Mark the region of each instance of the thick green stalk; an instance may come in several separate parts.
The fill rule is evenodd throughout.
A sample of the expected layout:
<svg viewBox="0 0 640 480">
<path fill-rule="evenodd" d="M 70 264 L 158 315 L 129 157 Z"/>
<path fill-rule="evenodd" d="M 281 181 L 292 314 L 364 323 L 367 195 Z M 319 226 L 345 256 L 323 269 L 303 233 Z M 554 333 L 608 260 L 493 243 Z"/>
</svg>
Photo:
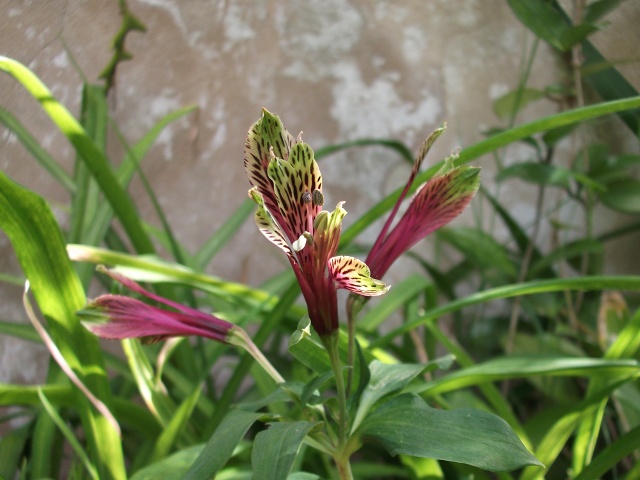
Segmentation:
<svg viewBox="0 0 640 480">
<path fill-rule="evenodd" d="M 341 480 L 349 480 L 353 479 L 349 462 L 349 455 L 346 450 L 349 430 L 347 408 L 346 391 L 342 367 L 339 356 L 338 342 L 339 334 L 339 330 L 330 335 L 321 337 L 323 343 L 328 353 L 333 371 L 335 376 L 337 398 L 339 410 L 338 419 L 337 418 L 339 428 L 338 443 L 333 457 L 338 469 L 339 475 Z"/>
</svg>

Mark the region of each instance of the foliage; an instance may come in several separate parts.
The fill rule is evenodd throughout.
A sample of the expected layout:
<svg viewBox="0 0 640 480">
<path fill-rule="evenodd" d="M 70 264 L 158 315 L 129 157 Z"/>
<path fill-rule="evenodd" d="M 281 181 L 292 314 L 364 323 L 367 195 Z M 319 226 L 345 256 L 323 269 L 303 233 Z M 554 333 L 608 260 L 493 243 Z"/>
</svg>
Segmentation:
<svg viewBox="0 0 640 480">
<path fill-rule="evenodd" d="M 590 70 L 604 61 L 588 39 L 601 26 L 603 16 L 622 2 L 610 0 L 589 2 L 578 20 L 572 20 L 555 0 L 507 0 L 517 17 L 535 36 L 518 87 L 494 102 L 499 125 L 489 130 L 486 139 L 414 175 L 407 186 L 382 199 L 341 234 L 340 249 L 361 252 L 373 247 L 357 243 L 360 234 L 425 182 L 456 172 L 474 182 L 478 173 L 466 164 L 488 153 L 496 160 L 496 178 L 484 178 L 475 203 L 476 225 L 445 227 L 429 238 L 456 260 L 446 264 L 409 252 L 423 273 L 408 277 L 370 306 L 358 297 L 349 298 L 349 324 L 336 331 L 313 330 L 292 275 L 281 274 L 257 289 L 205 274 L 209 261 L 234 237 L 255 207 L 248 201 L 195 253 L 178 244 L 150 186 L 148 190 L 163 225 L 155 231 L 139 216 L 127 185 L 136 174 L 145 179 L 139 165 L 164 126 L 193 110 L 192 106 L 165 116 L 117 162 L 107 156 L 105 142 L 110 121 L 106 98 L 119 61 L 129 58 L 123 46 L 127 32 L 144 28 L 121 1 L 124 24 L 114 44 L 114 57 L 103 73 L 107 86 L 84 85 L 81 117 L 77 120 L 26 66 L 0 56 L 0 68 L 32 94 L 78 154 L 73 176 L 64 171 L 12 113 L 0 108 L 0 118 L 32 155 L 70 194 L 70 223 L 63 232 L 44 198 L 0 174 L 0 226 L 10 240 L 52 339 L 38 336 L 36 327 L 0 321 L 0 333 L 55 347 L 64 359 L 59 366 L 52 355 L 46 383 L 35 386 L 0 384 L 0 406 L 12 406 L 23 423 L 0 439 L 0 478 L 83 478 L 120 479 L 291 478 L 493 478 L 485 470 L 501 472 L 498 478 L 555 479 L 637 478 L 640 449 L 640 341 L 639 276 L 605 275 L 607 243 L 639 231 L 640 156 L 592 140 L 593 122 L 616 114 L 637 137 L 640 97 L 610 63 Z M 168 299 L 222 315 L 240 331 L 251 326 L 252 338 L 215 342 L 174 338 L 161 344 L 123 340 L 124 357 L 111 354 L 81 324 L 76 313 L 86 305 L 85 293 L 95 277 L 112 289 L 114 285 L 95 273 L 95 264 L 105 264 Z M 539 88 L 527 85 L 529 72 L 540 41 L 548 43 L 567 64 L 570 83 Z M 409 147 L 390 139 L 366 139 L 317 149 L 315 160 L 347 148 L 381 145 L 402 161 L 411 160 Z M 502 193 L 512 187 L 529 190 L 535 198 L 535 215 L 529 226 L 514 215 Z M 562 105 L 560 113 L 517 125 L 521 110 L 546 99 Z M 596 229 L 600 208 L 628 215 L 628 226 L 604 233 Z M 226 385 L 217 391 L 209 372 L 223 364 L 223 356 L 237 358 Z M 528 147 L 529 159 L 509 164 L 503 148 L 517 141 Z M 105 413 L 65 372 L 65 365 L 109 410 Z M 570 157 L 560 146 L 569 139 L 581 148 Z M 588 105 L 584 87 L 605 100 Z M 69 445 L 70 462 L 60 462 L 61 445 Z M 306 202 L 320 208 L 322 194 L 314 192 Z M 383 325 L 393 314 L 402 321 L 393 328 Z M 164 244 L 171 260 L 162 259 L 157 244 Z M 439 130 L 418 157 L 420 163 Z M 260 209 L 264 228 L 269 212 Z M 288 350 L 277 348 L 289 337 Z M 584 55 L 582 66 L 570 61 Z"/>
</svg>

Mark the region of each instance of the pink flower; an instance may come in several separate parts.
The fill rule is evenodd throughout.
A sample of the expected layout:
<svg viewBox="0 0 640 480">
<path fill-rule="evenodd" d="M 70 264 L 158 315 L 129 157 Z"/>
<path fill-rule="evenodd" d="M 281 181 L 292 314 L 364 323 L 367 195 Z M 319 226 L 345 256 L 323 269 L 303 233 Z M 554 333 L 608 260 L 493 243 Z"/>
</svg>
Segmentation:
<svg viewBox="0 0 640 480">
<path fill-rule="evenodd" d="M 299 138 L 295 140 L 284 128 L 278 116 L 263 110 L 262 116 L 249 130 L 245 148 L 244 163 L 252 187 L 249 191 L 249 195 L 259 207 L 255 217 L 257 225 L 265 237 L 285 252 L 297 278 L 307 305 L 312 326 L 322 336 L 330 335 L 338 330 L 337 289 L 343 288 L 361 296 L 376 296 L 385 293 L 389 287 L 382 282 L 371 277 L 369 269 L 365 263 L 355 258 L 346 256 L 336 256 L 343 219 L 347 212 L 342 208 L 344 202 L 340 202 L 332 212 L 323 211 L 322 177 L 312 149 Z"/>
<path fill-rule="evenodd" d="M 174 309 L 175 311 L 166 310 L 149 305 L 141 301 L 126 296 L 109 294 L 103 295 L 90 302 L 84 309 L 78 312 L 84 326 L 97 336 L 110 339 L 141 338 L 153 341 L 163 340 L 168 337 L 185 336 L 200 336 L 224 343 L 230 343 L 237 327 L 226 321 L 182 305 L 149 292 L 130 279 L 100 266 L 101 271 L 134 292 Z"/>
<path fill-rule="evenodd" d="M 366 260 L 374 277 L 381 279 L 396 259 L 429 234 L 447 224 L 459 215 L 469 203 L 479 188 L 479 168 L 467 166 L 454 167 L 453 162 L 457 155 L 447 158 L 442 169 L 418 189 L 406 212 L 389 233 L 389 229 L 399 208 L 416 176 L 423 160 L 434 142 L 445 131 L 443 127 L 433 132 L 424 143 L 416 159 L 408 181 L 402 193 L 369 254 Z"/>
</svg>

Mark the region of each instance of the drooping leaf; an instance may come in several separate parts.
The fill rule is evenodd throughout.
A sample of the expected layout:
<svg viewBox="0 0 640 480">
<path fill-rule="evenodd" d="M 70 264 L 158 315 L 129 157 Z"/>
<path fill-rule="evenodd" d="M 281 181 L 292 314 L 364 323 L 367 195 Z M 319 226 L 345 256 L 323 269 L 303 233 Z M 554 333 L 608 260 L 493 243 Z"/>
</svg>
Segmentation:
<svg viewBox="0 0 640 480">
<path fill-rule="evenodd" d="M 528 465 L 542 466 L 527 450 L 508 424 L 495 415 L 475 409 L 439 410 L 429 407 L 424 400 L 416 395 L 403 394 L 385 403 L 368 416 L 358 431 L 364 440 L 381 444 L 392 455 L 402 454 L 468 464 L 491 471 L 505 471 L 512 470 Z"/>
</svg>

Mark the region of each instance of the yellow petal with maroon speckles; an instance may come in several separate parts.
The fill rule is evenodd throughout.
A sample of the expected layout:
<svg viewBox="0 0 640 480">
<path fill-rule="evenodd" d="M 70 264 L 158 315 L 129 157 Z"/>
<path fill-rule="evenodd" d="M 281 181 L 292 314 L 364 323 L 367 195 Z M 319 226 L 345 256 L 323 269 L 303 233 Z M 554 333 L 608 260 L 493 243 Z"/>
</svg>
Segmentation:
<svg viewBox="0 0 640 480">
<path fill-rule="evenodd" d="M 386 293 L 390 287 L 380 280 L 375 279 L 370 276 L 370 269 L 364 262 L 356 258 L 348 256 L 337 256 L 329 259 L 328 266 L 331 275 L 339 287 L 363 296 L 377 296 Z"/>
</svg>

